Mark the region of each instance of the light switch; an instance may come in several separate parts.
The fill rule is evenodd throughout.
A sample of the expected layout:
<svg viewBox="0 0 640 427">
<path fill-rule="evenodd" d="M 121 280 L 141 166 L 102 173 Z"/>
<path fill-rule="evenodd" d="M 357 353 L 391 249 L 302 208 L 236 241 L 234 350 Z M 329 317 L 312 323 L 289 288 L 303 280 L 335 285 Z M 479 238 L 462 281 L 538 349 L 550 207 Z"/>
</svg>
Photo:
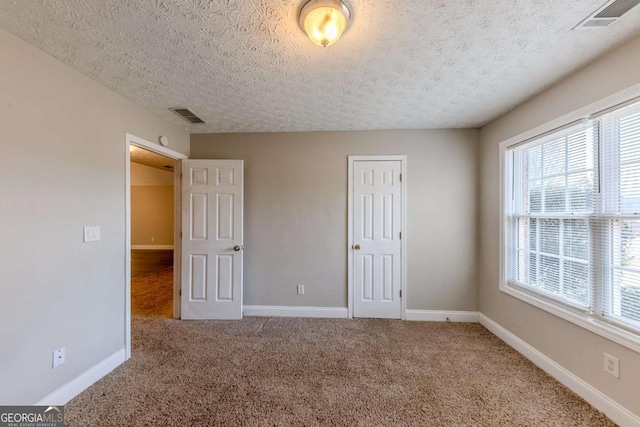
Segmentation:
<svg viewBox="0 0 640 427">
<path fill-rule="evenodd" d="M 87 226 L 85 227 L 84 228 L 84 242 L 88 242 L 99 241 L 100 239 L 100 226 Z"/>
</svg>

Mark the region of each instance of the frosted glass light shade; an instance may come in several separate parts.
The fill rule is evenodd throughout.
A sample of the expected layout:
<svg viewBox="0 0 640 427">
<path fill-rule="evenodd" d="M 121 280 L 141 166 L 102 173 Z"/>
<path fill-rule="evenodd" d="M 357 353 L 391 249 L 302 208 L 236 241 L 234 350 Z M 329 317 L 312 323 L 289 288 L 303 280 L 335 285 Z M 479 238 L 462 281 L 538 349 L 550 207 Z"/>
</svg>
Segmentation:
<svg viewBox="0 0 640 427">
<path fill-rule="evenodd" d="M 299 21 L 301 27 L 308 36 L 311 41 L 319 46 L 326 47 L 331 45 L 338 41 L 348 26 L 350 21 L 350 12 L 346 5 L 340 0 L 311 0 L 303 6 L 300 12 Z"/>
</svg>

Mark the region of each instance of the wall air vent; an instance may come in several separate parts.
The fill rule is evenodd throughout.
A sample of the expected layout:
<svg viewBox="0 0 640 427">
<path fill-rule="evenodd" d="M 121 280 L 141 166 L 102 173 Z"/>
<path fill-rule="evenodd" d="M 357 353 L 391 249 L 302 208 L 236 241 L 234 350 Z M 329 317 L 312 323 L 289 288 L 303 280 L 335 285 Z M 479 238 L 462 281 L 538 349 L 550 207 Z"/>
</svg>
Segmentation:
<svg viewBox="0 0 640 427">
<path fill-rule="evenodd" d="M 205 122 L 189 109 L 185 108 L 178 107 L 174 107 L 169 109 L 187 121 L 192 124 L 200 124 L 205 123 Z"/>
<path fill-rule="evenodd" d="M 625 14 L 640 3 L 640 0 L 610 0 L 591 15 L 580 23 L 573 29 L 591 29 L 604 28 L 609 26 L 616 22 Z"/>
</svg>

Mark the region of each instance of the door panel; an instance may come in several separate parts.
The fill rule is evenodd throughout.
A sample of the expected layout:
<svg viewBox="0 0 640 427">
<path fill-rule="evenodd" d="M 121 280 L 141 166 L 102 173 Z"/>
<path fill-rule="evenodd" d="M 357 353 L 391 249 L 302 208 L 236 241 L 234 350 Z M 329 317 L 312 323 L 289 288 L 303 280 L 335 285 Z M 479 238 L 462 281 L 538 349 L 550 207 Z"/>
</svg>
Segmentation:
<svg viewBox="0 0 640 427">
<path fill-rule="evenodd" d="M 401 285 L 401 242 L 400 237 L 401 225 L 402 192 L 400 176 L 402 166 L 401 161 L 354 161 L 353 186 L 353 263 L 352 267 L 354 290 L 354 317 L 401 318 L 402 306 L 400 297 Z"/>
<path fill-rule="evenodd" d="M 184 160 L 182 168 L 184 177 L 182 186 L 183 202 L 182 245 L 183 271 L 182 286 L 182 319 L 242 319 L 243 214 L 243 161 L 235 160 Z"/>
<path fill-rule="evenodd" d="M 234 214 L 233 210 L 234 202 L 234 194 L 218 194 L 217 207 L 218 208 L 217 215 L 217 240 L 233 240 L 234 222 Z"/>
<path fill-rule="evenodd" d="M 217 297 L 217 301 L 233 301 L 233 269 L 234 260 L 232 255 L 217 255 L 217 272 L 218 274 L 216 279 Z"/>
<path fill-rule="evenodd" d="M 208 238 L 207 228 L 208 214 L 208 194 L 191 194 L 191 205 L 190 209 L 191 223 L 191 231 L 190 236 L 191 240 L 207 240 Z"/>
<path fill-rule="evenodd" d="M 207 255 L 203 254 L 197 255 L 191 254 L 191 265 L 190 278 L 191 280 L 189 298 L 192 301 L 206 301 L 207 297 L 206 293 L 207 289 L 206 285 L 207 281 Z"/>
</svg>

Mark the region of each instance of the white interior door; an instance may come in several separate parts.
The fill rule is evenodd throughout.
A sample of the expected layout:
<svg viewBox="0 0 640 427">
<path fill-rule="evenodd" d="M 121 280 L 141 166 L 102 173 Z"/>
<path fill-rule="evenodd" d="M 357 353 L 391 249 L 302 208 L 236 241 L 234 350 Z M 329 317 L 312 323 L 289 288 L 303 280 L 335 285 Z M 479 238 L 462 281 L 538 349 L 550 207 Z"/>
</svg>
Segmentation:
<svg viewBox="0 0 640 427">
<path fill-rule="evenodd" d="M 242 319 L 243 265 L 243 160 L 183 160 L 182 173 L 182 272 L 181 318 L 186 319 Z"/>
<path fill-rule="evenodd" d="M 402 286 L 401 264 L 402 186 L 401 177 L 402 161 L 355 161 L 353 167 L 353 229 L 352 243 L 353 310 L 354 317 L 387 318 L 401 318 L 402 314 L 401 292 Z"/>
</svg>

